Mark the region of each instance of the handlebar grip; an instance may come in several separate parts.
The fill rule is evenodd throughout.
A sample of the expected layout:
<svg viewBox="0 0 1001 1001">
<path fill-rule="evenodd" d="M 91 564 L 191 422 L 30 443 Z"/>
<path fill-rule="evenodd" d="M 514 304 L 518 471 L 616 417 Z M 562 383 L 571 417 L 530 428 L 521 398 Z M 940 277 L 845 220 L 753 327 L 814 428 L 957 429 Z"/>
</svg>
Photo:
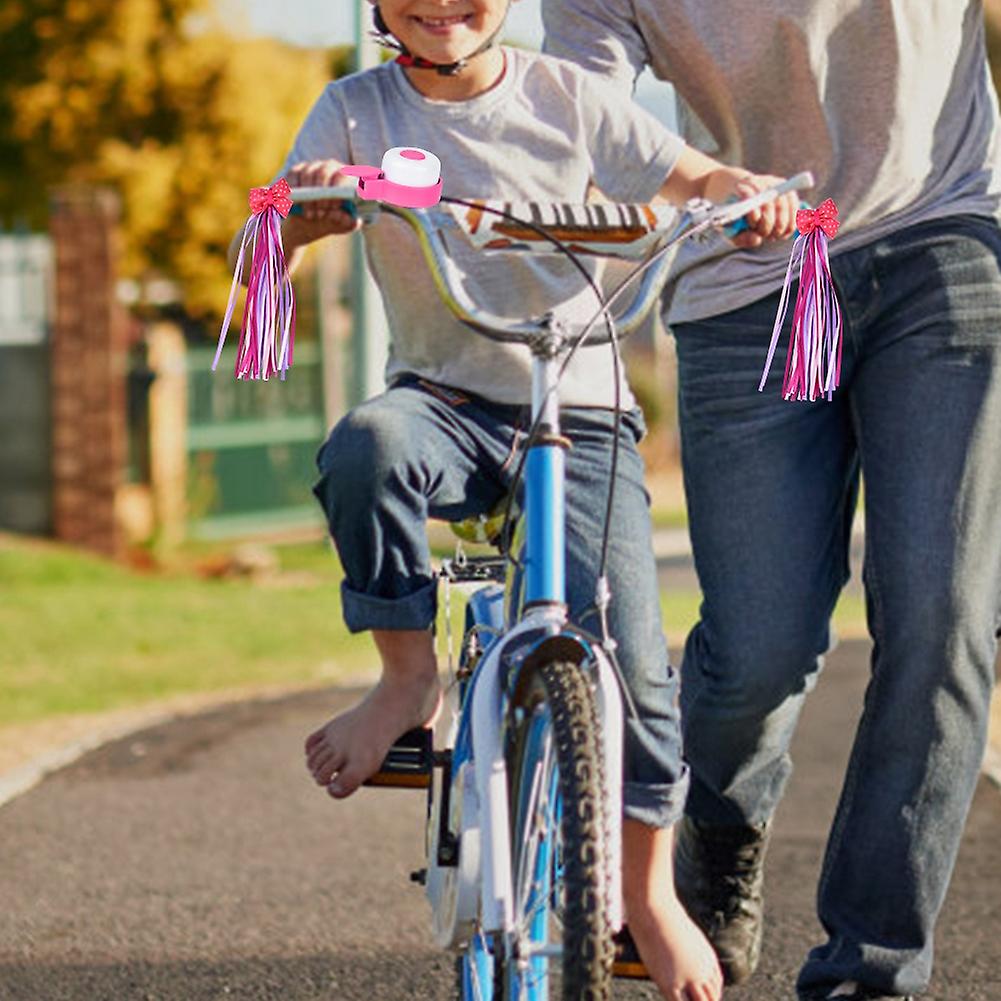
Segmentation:
<svg viewBox="0 0 1001 1001">
<path fill-rule="evenodd" d="M 337 207 L 346 212 L 353 220 L 357 220 L 358 214 L 357 204 L 354 200 L 346 199 L 338 202 Z M 301 216 L 303 213 L 303 202 L 294 203 L 289 213 L 290 216 Z"/>
</svg>

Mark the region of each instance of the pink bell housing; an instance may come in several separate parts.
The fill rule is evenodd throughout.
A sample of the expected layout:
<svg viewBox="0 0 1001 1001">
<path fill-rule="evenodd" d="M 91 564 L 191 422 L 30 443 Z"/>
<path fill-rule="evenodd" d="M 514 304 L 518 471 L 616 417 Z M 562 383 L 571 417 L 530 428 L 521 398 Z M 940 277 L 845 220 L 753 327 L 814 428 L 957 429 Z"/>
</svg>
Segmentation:
<svg viewBox="0 0 1001 1001">
<path fill-rule="evenodd" d="M 408 208 L 428 208 L 440 202 L 442 187 L 440 160 L 431 152 L 414 147 L 394 147 L 384 154 L 381 168 L 364 165 L 347 165 L 340 170 L 344 175 L 359 177 L 358 192 L 360 197 Z"/>
</svg>

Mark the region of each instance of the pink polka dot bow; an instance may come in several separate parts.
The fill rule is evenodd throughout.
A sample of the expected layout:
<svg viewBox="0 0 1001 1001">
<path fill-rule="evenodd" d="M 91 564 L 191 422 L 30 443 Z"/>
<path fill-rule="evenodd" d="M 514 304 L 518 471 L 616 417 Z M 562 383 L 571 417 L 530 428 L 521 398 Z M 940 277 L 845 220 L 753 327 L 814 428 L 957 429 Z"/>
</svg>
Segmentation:
<svg viewBox="0 0 1001 1001">
<path fill-rule="evenodd" d="M 786 400 L 830 400 L 839 383 L 843 344 L 843 319 L 831 270 L 828 241 L 836 236 L 840 226 L 835 202 L 828 198 L 815 209 L 800 209 L 796 215 L 797 234 L 784 282 L 765 365 L 759 384 L 759 391 L 764 389 L 784 323 L 796 271 L 799 276 L 781 392 Z"/>
<path fill-rule="evenodd" d="M 801 235 L 808 235 L 819 227 L 830 240 L 836 236 L 840 226 L 837 207 L 834 201 L 828 198 L 815 209 L 799 209 L 796 214 L 796 227 Z"/>
<path fill-rule="evenodd" d="M 290 186 L 284 178 L 281 178 L 268 188 L 252 188 L 248 198 L 251 211 L 255 216 L 264 212 L 269 207 L 274 207 L 283 218 L 287 217 L 293 205 Z"/>
</svg>

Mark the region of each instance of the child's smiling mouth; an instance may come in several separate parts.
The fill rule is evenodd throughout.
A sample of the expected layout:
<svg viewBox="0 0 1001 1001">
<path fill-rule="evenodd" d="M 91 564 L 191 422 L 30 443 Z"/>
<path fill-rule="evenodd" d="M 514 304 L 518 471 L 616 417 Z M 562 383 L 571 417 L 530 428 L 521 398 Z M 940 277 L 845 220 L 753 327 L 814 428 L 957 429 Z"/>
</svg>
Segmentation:
<svg viewBox="0 0 1001 1001">
<path fill-rule="evenodd" d="M 412 20 L 422 29 L 436 35 L 448 35 L 453 28 L 467 23 L 472 16 L 468 14 L 443 17 L 426 17 L 414 16 Z"/>
</svg>

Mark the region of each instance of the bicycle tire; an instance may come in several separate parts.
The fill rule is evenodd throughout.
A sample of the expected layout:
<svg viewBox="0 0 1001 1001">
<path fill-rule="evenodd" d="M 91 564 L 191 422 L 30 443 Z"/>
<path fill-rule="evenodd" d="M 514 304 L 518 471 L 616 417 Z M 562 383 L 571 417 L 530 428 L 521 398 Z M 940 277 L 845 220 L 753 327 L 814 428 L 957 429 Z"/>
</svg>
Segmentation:
<svg viewBox="0 0 1001 1001">
<path fill-rule="evenodd" d="M 554 661 L 536 666 L 518 685 L 510 704 L 506 748 L 512 821 L 512 867 L 515 885 L 515 926 L 524 930 L 517 941 L 531 950 L 531 958 L 511 954 L 495 956 L 497 1001 L 538 1001 L 549 998 L 549 958 L 534 951 L 547 944 L 560 946 L 561 1001 L 606 1001 L 611 997 L 613 950 L 609 900 L 610 877 L 604 772 L 595 697 L 589 678 L 577 663 Z M 524 891 L 527 879 L 536 886 L 533 895 Z M 541 809 L 545 796 L 555 801 Z"/>
</svg>

